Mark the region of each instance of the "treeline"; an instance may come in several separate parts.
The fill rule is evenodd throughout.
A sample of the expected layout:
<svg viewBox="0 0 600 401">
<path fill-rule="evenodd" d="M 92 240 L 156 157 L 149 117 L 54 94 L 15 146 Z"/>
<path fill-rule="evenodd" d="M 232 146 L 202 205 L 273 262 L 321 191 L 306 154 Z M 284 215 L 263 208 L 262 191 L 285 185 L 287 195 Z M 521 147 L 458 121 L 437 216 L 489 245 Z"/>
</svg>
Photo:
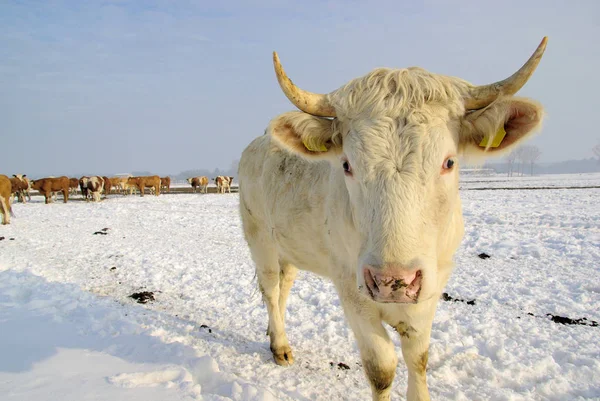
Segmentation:
<svg viewBox="0 0 600 401">
<path fill-rule="evenodd" d="M 534 174 L 568 174 L 589 173 L 600 172 L 600 163 L 598 159 L 588 158 L 589 159 L 571 160 L 553 163 L 540 163 L 535 165 Z M 517 175 L 518 167 L 515 163 L 511 164 L 507 162 L 501 163 L 486 163 L 484 167 L 494 169 L 497 174 L 508 174 L 512 167 L 512 174 Z M 525 171 L 529 173 L 527 166 L 523 166 Z"/>
</svg>

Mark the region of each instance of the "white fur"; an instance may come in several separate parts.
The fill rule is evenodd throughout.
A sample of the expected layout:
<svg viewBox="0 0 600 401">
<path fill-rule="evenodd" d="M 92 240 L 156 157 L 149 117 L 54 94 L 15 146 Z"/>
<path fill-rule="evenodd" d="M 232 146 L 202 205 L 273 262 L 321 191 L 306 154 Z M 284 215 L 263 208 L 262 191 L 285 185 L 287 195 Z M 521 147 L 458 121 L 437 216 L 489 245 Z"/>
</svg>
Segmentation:
<svg viewBox="0 0 600 401">
<path fill-rule="evenodd" d="M 387 323 L 399 331 L 408 372 L 408 400 L 429 400 L 425 374 L 432 322 L 438 300 L 453 267 L 452 258 L 462 238 L 464 230 L 458 188 L 458 159 L 453 170 L 445 171 L 441 167 L 448 156 L 455 157 L 485 134 L 475 117 L 464 114 L 463 95 L 470 85 L 464 81 L 432 74 L 417 68 L 405 70 L 376 70 L 365 77 L 354 80 L 328 97 L 336 109 L 338 118 L 331 120 L 296 112 L 285 113 L 272 120 L 266 134 L 254 140 L 243 153 L 239 166 L 240 208 L 245 236 L 256 264 L 258 282 L 268 309 L 271 346 L 276 363 L 284 365 L 294 362 L 284 327 L 285 304 L 298 267 L 329 278 L 335 284 L 349 324 L 354 332 L 375 400 L 388 400 L 397 363 L 394 346 L 382 324 Z M 389 266 L 399 266 L 407 270 L 421 269 L 423 280 L 418 304 L 386 304 L 374 302 L 366 291 L 362 272 L 365 263 L 385 270 Z M 511 120 L 511 107 L 504 106 L 489 111 L 487 118 L 494 123 L 482 124 L 490 130 Z M 515 129 L 507 134 L 524 136 L 540 124 L 534 118 L 541 118 L 541 108 L 534 103 L 531 107 L 533 116 L 524 131 L 518 121 L 506 127 Z M 341 162 L 347 159 L 352 166 L 353 177 L 345 177 Z M 326 152 L 310 151 L 303 145 L 306 141 L 327 148 Z M 502 100 L 512 106 L 512 97 Z"/>
</svg>

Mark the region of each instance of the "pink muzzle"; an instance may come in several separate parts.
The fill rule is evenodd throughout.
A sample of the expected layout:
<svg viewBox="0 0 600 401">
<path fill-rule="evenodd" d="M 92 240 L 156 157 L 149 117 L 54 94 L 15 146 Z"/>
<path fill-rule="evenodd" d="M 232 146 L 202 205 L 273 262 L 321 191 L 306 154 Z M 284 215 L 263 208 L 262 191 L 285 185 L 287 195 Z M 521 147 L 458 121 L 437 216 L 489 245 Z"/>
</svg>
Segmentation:
<svg viewBox="0 0 600 401">
<path fill-rule="evenodd" d="M 397 268 L 391 268 L 379 269 L 369 265 L 363 266 L 363 273 L 367 291 L 370 296 L 374 301 L 382 303 L 417 303 L 422 283 L 422 274 L 421 270 L 409 271 Z"/>
</svg>

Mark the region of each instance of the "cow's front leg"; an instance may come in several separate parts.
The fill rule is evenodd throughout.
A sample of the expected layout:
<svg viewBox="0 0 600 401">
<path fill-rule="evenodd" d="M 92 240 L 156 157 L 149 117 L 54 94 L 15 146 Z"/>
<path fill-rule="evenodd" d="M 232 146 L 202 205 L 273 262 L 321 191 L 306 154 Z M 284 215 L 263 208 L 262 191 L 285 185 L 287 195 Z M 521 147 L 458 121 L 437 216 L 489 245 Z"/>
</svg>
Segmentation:
<svg viewBox="0 0 600 401">
<path fill-rule="evenodd" d="M 274 360 L 278 365 L 287 366 L 293 364 L 294 360 L 292 352 L 285 330 L 285 323 L 280 303 L 283 290 L 283 297 L 286 298 L 292 283 L 295 269 L 293 268 L 282 272 L 275 249 L 263 249 L 254 253 L 254 255 L 257 266 L 257 276 L 259 284 L 267 310 L 269 319 L 267 332 L 270 338 L 270 347 Z"/>
<path fill-rule="evenodd" d="M 428 352 L 430 340 L 430 329 L 425 332 L 413 332 L 404 336 L 401 335 L 402 352 L 407 366 L 408 374 L 408 382 L 407 401 L 430 401 L 427 385 L 426 376 L 426 372 L 428 360 Z"/>
<path fill-rule="evenodd" d="M 358 292 L 352 291 L 345 294 L 338 288 L 346 316 L 356 338 L 365 372 L 372 388 L 372 397 L 374 401 L 390 401 L 391 391 L 398 360 L 393 343 L 390 338 L 387 331 L 382 324 L 379 311 L 376 304 L 363 298 Z"/>
<path fill-rule="evenodd" d="M 297 269 L 294 265 L 287 263 L 281 263 L 281 267 L 279 284 L 280 292 L 279 296 L 279 300 L 280 316 L 285 325 L 286 306 L 287 300 L 289 295 L 297 274 Z"/>
<path fill-rule="evenodd" d="M 432 323 L 436 305 L 434 302 L 428 309 L 419 315 L 419 319 L 409 319 L 405 322 L 399 322 L 395 328 L 400 336 L 403 355 L 408 371 L 408 380 L 407 401 L 430 401 L 427 385 L 426 374 Z"/>
</svg>

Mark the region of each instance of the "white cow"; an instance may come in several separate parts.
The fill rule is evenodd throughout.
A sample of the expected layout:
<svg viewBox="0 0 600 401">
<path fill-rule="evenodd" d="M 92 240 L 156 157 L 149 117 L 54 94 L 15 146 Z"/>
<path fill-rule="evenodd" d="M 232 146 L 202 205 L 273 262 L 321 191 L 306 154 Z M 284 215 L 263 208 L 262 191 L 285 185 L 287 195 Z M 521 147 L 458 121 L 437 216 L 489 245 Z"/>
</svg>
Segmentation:
<svg viewBox="0 0 600 401">
<path fill-rule="evenodd" d="M 242 154 L 239 170 L 240 208 L 244 233 L 256 265 L 257 279 L 267 308 L 270 345 L 275 362 L 281 365 L 290 365 L 294 360 L 284 327 L 285 305 L 298 268 L 330 278 L 336 288 L 348 322 L 355 335 L 374 400 L 389 400 L 398 359 L 384 323 L 391 325 L 399 334 L 408 372 L 408 400 L 430 400 L 425 378 L 432 323 L 438 301 L 453 267 L 452 258 L 461 241 L 464 229 L 458 186 L 460 155 L 498 155 L 510 150 L 538 128 L 543 117 L 543 108 L 535 101 L 512 97 L 527 81 L 539 63 L 546 46 L 546 37 L 526 64 L 510 78 L 490 85 L 475 86 L 461 79 L 433 74 L 419 68 L 400 69 L 377 69 L 326 95 L 314 94 L 296 87 L 283 71 L 276 53 L 274 59 L 276 74 L 284 93 L 301 111 L 283 113 L 270 122 L 266 134 L 255 139 Z"/>
</svg>

